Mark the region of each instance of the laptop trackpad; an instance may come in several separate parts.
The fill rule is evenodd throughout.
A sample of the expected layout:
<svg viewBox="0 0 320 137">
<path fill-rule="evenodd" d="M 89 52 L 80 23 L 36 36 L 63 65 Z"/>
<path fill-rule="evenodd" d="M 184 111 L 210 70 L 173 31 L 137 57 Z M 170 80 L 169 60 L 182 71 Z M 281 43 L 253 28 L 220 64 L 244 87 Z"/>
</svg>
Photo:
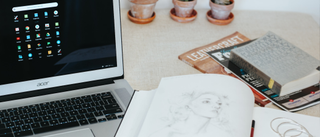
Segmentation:
<svg viewBox="0 0 320 137">
<path fill-rule="evenodd" d="M 62 133 L 46 136 L 43 137 L 94 137 L 93 133 L 92 133 L 91 129 L 87 128 L 85 129 L 83 129 L 72 131 Z"/>
</svg>

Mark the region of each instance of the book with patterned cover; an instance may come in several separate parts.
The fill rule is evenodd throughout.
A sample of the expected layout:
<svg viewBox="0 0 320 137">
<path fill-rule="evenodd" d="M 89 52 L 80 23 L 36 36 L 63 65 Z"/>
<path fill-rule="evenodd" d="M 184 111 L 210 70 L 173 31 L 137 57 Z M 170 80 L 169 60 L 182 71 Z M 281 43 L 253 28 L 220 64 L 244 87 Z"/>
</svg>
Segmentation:
<svg viewBox="0 0 320 137">
<path fill-rule="evenodd" d="M 288 94 L 295 91 L 302 89 L 315 84 L 319 82 L 319 71 L 315 69 L 320 65 L 319 59 L 318 60 L 294 45 L 283 39 L 272 32 L 268 32 L 264 36 L 245 46 L 231 50 L 230 60 L 245 71 L 266 85 L 277 94 L 282 95 Z"/>
</svg>

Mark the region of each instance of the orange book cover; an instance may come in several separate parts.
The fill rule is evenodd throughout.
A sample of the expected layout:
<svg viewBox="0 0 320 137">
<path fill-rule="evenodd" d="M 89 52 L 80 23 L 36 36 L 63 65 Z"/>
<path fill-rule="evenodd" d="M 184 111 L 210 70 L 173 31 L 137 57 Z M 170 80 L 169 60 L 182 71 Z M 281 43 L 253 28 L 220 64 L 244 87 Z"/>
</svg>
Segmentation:
<svg viewBox="0 0 320 137">
<path fill-rule="evenodd" d="M 238 78 L 231 73 L 229 74 L 225 72 L 223 67 L 207 55 L 206 52 L 212 51 L 214 50 L 226 48 L 232 46 L 246 42 L 250 41 L 250 39 L 238 32 L 236 32 L 232 34 L 212 43 L 193 49 L 178 56 L 179 59 L 184 62 L 200 71 L 200 72 L 205 73 L 223 74 Z M 265 97 L 255 90 L 251 88 L 254 94 L 255 98 L 255 103 L 260 106 L 264 106 L 270 102 L 269 100 L 265 101 L 266 99 Z"/>
</svg>

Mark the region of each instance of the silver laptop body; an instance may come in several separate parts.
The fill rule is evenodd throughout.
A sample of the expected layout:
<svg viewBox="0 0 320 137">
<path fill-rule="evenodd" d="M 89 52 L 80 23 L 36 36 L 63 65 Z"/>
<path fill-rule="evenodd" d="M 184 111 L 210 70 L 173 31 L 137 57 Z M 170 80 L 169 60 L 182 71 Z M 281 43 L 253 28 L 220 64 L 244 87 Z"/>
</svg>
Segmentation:
<svg viewBox="0 0 320 137">
<path fill-rule="evenodd" d="M 59 137 L 70 136 L 89 136 L 90 132 L 96 137 L 113 137 L 121 121 L 125 111 L 133 93 L 133 90 L 124 78 L 120 18 L 120 7 L 119 0 L 94 0 L 90 1 L 86 0 L 34 0 L 32 1 L 10 0 L 0 2 L 0 14 L 3 18 L 0 21 L 0 46 L 4 51 L 0 57 L 1 66 L 0 73 L 0 136 L 25 136 L 40 137 L 45 136 L 50 137 L 61 136 Z M 65 111 L 71 107 L 65 102 L 66 106 L 54 105 L 69 100 L 73 101 L 71 108 L 76 110 L 66 111 L 70 115 L 73 111 L 77 111 L 75 117 L 78 119 L 77 115 L 83 115 L 87 123 L 76 126 L 54 130 L 46 127 L 47 132 L 35 133 L 32 124 L 36 123 L 35 117 L 39 117 L 44 121 L 49 115 L 50 119 L 49 126 L 53 126 L 58 125 L 63 122 L 68 123 L 68 121 L 60 120 L 64 117 L 58 111 L 62 109 Z M 100 116 L 96 116 L 94 112 L 99 108 L 93 107 L 95 104 L 102 105 L 91 100 L 98 99 L 102 99 L 107 94 L 111 94 L 119 106 L 117 112 Z M 36 105 L 47 105 L 49 107 L 41 106 L 39 111 L 34 109 Z M 79 102 L 81 98 L 90 100 L 87 107 L 85 101 Z M 111 99 L 109 97 L 102 108 L 106 108 Z M 45 111 L 46 116 L 40 116 L 40 111 Z M 33 134 L 23 134 L 24 131 L 30 133 L 30 129 Z M 89 122 L 89 114 L 94 115 L 94 119 L 91 117 Z M 3 132 L 11 130 L 12 134 Z M 25 128 L 25 125 L 31 127 L 31 129 Z M 107 111 L 99 109 L 101 113 Z M 79 106 L 84 108 L 77 109 Z M 57 123 L 51 124 L 52 121 Z"/>
</svg>

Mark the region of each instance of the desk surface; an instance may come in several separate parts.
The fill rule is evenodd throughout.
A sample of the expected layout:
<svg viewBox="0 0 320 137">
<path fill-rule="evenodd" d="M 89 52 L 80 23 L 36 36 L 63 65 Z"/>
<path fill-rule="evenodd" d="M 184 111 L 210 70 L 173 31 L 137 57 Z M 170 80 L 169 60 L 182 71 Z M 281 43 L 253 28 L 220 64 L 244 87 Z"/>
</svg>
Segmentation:
<svg viewBox="0 0 320 137">
<path fill-rule="evenodd" d="M 235 18 L 231 24 L 224 26 L 220 26 L 214 25 L 207 21 L 206 16 L 206 12 L 210 9 L 197 9 L 198 13 L 196 20 L 190 23 L 179 23 L 172 20 L 169 15 L 170 9 L 156 10 L 156 17 L 154 21 L 148 24 L 142 25 L 132 23 L 126 16 L 128 9 L 122 9 L 121 12 L 123 39 L 124 64 L 125 70 L 125 78 L 134 89 L 143 90 L 156 89 L 162 77 L 192 74 L 198 74 L 202 73 L 178 59 L 179 55 L 194 48 L 208 44 L 220 39 L 237 31 L 252 39 L 262 36 L 270 30 L 320 60 L 320 41 L 319 26 L 310 15 L 296 13 L 261 11 L 233 11 Z M 320 104 L 313 107 L 297 112 L 297 113 L 320 117 Z M 278 109 L 275 105 L 271 104 L 266 107 Z"/>
</svg>

